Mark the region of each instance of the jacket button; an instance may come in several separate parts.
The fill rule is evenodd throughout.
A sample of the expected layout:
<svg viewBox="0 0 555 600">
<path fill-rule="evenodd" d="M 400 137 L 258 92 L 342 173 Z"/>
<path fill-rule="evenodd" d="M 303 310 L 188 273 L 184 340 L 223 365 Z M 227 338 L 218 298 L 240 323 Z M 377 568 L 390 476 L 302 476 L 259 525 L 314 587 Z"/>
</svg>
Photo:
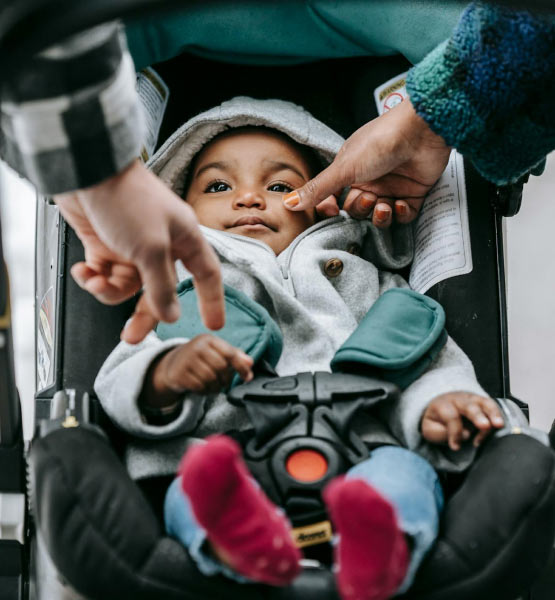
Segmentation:
<svg viewBox="0 0 555 600">
<path fill-rule="evenodd" d="M 347 252 L 355 256 L 360 256 L 361 248 L 359 244 L 355 243 L 353 243 L 348 247 Z"/>
<path fill-rule="evenodd" d="M 324 271 L 327 276 L 331 278 L 337 277 L 342 272 L 343 268 L 343 263 L 340 259 L 336 258 L 332 258 L 326 262 L 324 267 Z"/>
</svg>

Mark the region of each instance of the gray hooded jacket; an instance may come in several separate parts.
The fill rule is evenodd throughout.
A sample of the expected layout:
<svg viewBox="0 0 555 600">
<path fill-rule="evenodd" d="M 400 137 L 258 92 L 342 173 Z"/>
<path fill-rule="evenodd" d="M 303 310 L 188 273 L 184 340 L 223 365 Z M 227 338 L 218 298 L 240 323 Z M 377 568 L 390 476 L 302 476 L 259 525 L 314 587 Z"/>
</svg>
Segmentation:
<svg viewBox="0 0 555 600">
<path fill-rule="evenodd" d="M 383 232 L 373 227 L 369 221 L 357 221 L 342 213 L 336 217 L 319 222 L 302 233 L 278 256 L 264 243 L 250 238 L 202 227 L 203 232 L 221 259 L 223 282 L 243 292 L 266 308 L 281 330 L 285 347 L 276 368 L 280 376 L 305 371 L 327 370 L 334 354 L 353 331 L 378 297 L 392 287 L 409 287 L 400 276 L 383 270 L 405 267 L 412 259 L 412 228 L 405 226 Z M 228 403 L 224 394 L 185 394 L 182 410 L 175 420 L 164 426 L 149 425 L 140 413 L 138 400 L 149 365 L 161 353 L 188 340 L 179 338 L 162 341 L 152 331 L 140 344 L 131 345 L 121 342 L 108 357 L 96 378 L 95 389 L 104 409 L 117 425 L 137 437 L 127 448 L 126 458 L 131 477 L 138 478 L 174 473 L 183 452 L 192 440 L 217 432 L 250 428 L 246 413 Z M 151 160 L 150 168 L 178 193 L 182 194 L 186 171 L 191 159 L 210 139 L 227 128 L 248 125 L 261 125 L 282 131 L 298 142 L 315 149 L 325 162 L 331 162 L 344 140 L 300 107 L 284 101 L 236 98 L 192 119 L 172 135 Z M 378 414 L 358 421 L 355 427 L 367 442 L 401 444 L 425 456 L 438 469 L 457 471 L 466 468 L 472 459 L 473 451 L 468 445 L 456 454 L 444 446 L 428 444 L 420 435 L 420 421 L 426 406 L 435 396 L 452 391 L 465 391 L 486 395 L 476 380 L 472 363 L 450 338 L 429 369 L 403 392 L 399 401 L 391 403 Z M 339 275 L 327 272 L 326 265 L 330 259 L 339 259 L 343 266 Z M 177 263 L 178 278 L 182 280 L 190 276 L 181 263 Z"/>
</svg>

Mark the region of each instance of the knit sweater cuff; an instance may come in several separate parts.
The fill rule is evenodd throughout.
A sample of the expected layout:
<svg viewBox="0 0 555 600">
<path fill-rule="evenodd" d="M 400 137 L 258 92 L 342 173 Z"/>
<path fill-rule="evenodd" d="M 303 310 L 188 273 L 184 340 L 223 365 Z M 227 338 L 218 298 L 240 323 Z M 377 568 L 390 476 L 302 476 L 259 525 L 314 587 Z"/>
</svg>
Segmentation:
<svg viewBox="0 0 555 600">
<path fill-rule="evenodd" d="M 438 46 L 410 71 L 407 78 L 407 90 L 415 110 L 428 124 L 433 131 L 443 137 L 447 143 L 469 158 L 480 173 L 487 179 L 499 185 L 511 183 L 536 167 L 555 146 L 555 114 L 549 106 L 555 93 L 555 27 L 552 19 L 539 17 L 526 12 L 473 4 L 464 12 L 458 25 L 451 38 Z"/>
</svg>

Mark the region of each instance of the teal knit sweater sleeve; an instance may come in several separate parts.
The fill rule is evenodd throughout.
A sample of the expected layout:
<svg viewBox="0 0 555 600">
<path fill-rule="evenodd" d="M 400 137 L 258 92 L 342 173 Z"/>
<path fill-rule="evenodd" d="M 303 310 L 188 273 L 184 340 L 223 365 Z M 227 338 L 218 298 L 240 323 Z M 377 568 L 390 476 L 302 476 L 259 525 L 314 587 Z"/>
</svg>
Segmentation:
<svg viewBox="0 0 555 600">
<path fill-rule="evenodd" d="M 407 90 L 417 113 L 450 145 L 469 158 L 485 178 L 499 185 L 513 182 L 529 171 L 540 172 L 545 156 L 555 148 L 555 25 L 553 17 L 475 3 L 465 10 L 451 38 L 438 46 L 408 73 Z"/>
</svg>

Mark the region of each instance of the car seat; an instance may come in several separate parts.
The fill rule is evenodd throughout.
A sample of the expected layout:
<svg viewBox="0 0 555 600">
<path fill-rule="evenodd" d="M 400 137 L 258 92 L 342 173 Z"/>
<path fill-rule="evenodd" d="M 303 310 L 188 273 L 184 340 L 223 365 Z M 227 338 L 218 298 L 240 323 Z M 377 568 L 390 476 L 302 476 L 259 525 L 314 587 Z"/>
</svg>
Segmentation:
<svg viewBox="0 0 555 600">
<path fill-rule="evenodd" d="M 234 584 L 219 578 L 204 578 L 190 562 L 184 549 L 162 534 L 154 511 L 128 477 L 116 455 L 125 443 L 125 435 L 108 425 L 92 396 L 81 403 L 80 395 L 91 390 L 96 371 L 116 341 L 130 306 L 107 309 L 82 292 L 69 277 L 54 278 L 44 286 L 57 282 L 58 296 L 55 381 L 37 397 L 37 412 L 45 435 L 34 443 L 31 455 L 33 501 L 38 532 L 48 555 L 69 585 L 88 598 L 218 598 L 230 593 L 247 598 L 336 598 L 330 569 L 310 563 L 292 587 L 281 589 L 255 585 L 236 589 Z M 555 537 L 555 462 L 552 450 L 533 435 L 498 435 L 489 442 L 462 484 L 456 481 L 442 521 L 442 534 L 422 568 L 407 598 L 436 600 L 466 598 L 511 599 L 525 593 L 545 568 Z M 374 116 L 370 94 L 377 84 L 406 69 L 407 64 L 398 57 L 382 61 L 377 68 L 366 60 L 334 61 L 294 67 L 274 67 L 278 83 L 286 73 L 291 91 L 273 89 L 262 77 L 265 69 L 224 65 L 196 58 L 181 56 L 156 66 L 172 90 L 174 104 L 169 106 L 163 131 L 174 130 L 176 123 L 240 91 L 255 96 L 279 95 L 301 104 L 345 135 Z M 503 405 L 510 414 L 510 431 L 526 431 L 528 427 L 510 397 L 507 365 L 501 239 L 501 215 L 494 189 L 467 167 L 467 178 L 474 266 L 472 273 L 442 282 L 428 292 L 445 306 L 448 331 L 473 359 L 480 381 L 493 396 L 506 399 Z M 219 83 L 216 93 L 199 94 L 185 106 L 182 100 L 188 89 L 175 84 L 182 69 L 197 73 L 211 73 Z M 63 273 L 83 253 L 73 233 L 59 222 L 60 250 L 55 257 L 58 273 Z M 57 222 L 56 208 L 42 201 L 40 223 Z M 88 422 L 102 425 L 116 450 L 111 450 L 104 435 L 85 425 L 73 428 L 66 425 Z M 77 390 L 75 398 L 55 391 L 69 388 Z M 331 93 L 325 91 L 332 72 L 335 85 Z M 88 358 L 84 362 L 81 352 L 84 347 Z"/>
<path fill-rule="evenodd" d="M 36 397 L 37 434 L 31 452 L 30 494 L 35 522 L 29 525 L 26 549 L 21 553 L 17 540 L 0 546 L 0 573 L 10 588 L 0 583 L 0 598 L 23 598 L 30 586 L 33 597 L 51 600 L 62 598 L 126 598 L 213 599 L 236 595 L 245 598 L 336 598 L 331 571 L 317 564 L 309 564 L 292 587 L 281 589 L 258 585 L 237 587 L 226 579 L 202 577 L 178 543 L 163 535 L 154 508 L 129 478 L 118 458 L 127 439 L 108 422 L 90 391 L 98 368 L 117 341 L 123 323 L 132 310 L 132 301 L 117 307 L 102 306 L 77 286 L 69 275 L 69 266 L 83 257 L 82 245 L 47 198 L 39 198 L 37 226 L 37 324 L 42 327 L 40 311 L 50 307 L 52 343 L 44 352 L 54 367 Z M 474 268 L 471 273 L 439 283 L 427 292 L 446 308 L 448 332 L 473 360 L 480 383 L 492 396 L 502 399 L 510 427 L 488 442 L 464 481 L 451 481 L 452 492 L 443 517 L 441 536 L 421 569 L 407 600 L 512 599 L 528 595 L 534 600 L 553 598 L 553 566 L 546 572 L 555 537 L 555 462 L 553 452 L 540 436 L 529 430 L 517 406 L 527 408 L 511 398 L 508 367 L 502 217 L 514 211 L 519 197 L 513 190 L 498 191 L 466 165 L 467 193 Z M 324 61 L 307 65 L 265 68 L 228 65 L 183 55 L 155 65 L 173 92 L 161 133 L 162 139 L 185 119 L 238 93 L 259 97 L 276 96 L 297 102 L 345 136 L 376 115 L 372 98 L 373 88 L 409 67 L 400 56 L 377 61 L 366 58 Z M 192 74 L 212 73 L 219 86 L 206 86 L 192 96 L 182 76 L 184 69 Z M 16 435 L 9 444 L 14 456 L 21 456 L 21 435 Z M 22 484 L 21 462 L 6 460 L 0 464 L 19 464 L 18 491 Z M 14 417 L 14 430 L 19 431 L 19 421 Z M 4 494 L 13 488 L 1 487 Z M 32 585 L 20 586 L 23 579 Z"/>
</svg>

